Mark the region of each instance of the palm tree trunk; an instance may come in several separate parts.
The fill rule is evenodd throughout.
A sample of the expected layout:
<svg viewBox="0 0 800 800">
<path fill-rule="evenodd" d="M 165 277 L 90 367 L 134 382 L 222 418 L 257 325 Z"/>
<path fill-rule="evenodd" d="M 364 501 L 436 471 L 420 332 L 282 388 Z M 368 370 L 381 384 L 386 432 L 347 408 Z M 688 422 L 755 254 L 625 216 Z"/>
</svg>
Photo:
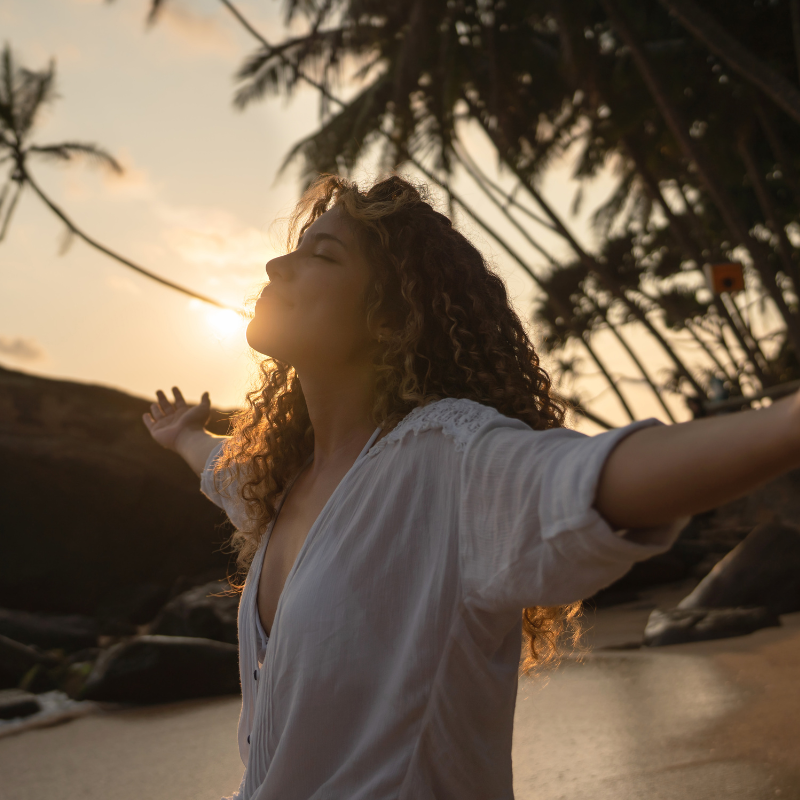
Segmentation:
<svg viewBox="0 0 800 800">
<path fill-rule="evenodd" d="M 749 233 L 748 227 L 735 205 L 726 194 L 713 171 L 689 135 L 688 128 L 677 108 L 668 97 L 638 40 L 617 7 L 615 0 L 599 0 L 614 29 L 628 48 L 641 76 L 672 133 L 688 160 L 696 165 L 697 173 L 709 195 L 716 205 L 725 224 L 735 239 L 749 251 L 765 287 L 785 322 L 788 337 L 796 352 L 800 354 L 800 320 L 788 307 L 761 245 Z"/>
<path fill-rule="evenodd" d="M 64 223 L 69 231 L 97 250 L 142 275 L 161 284 L 184 294 L 220 308 L 231 310 L 241 314 L 240 310 L 163 278 L 132 262 L 101 244 L 79 229 L 65 213 L 39 188 L 26 169 L 21 168 L 23 179 L 39 197 Z"/>
<path fill-rule="evenodd" d="M 635 416 L 619 390 L 616 382 L 610 374 L 597 354 L 596 354 L 583 334 L 578 337 L 583 344 L 590 356 L 601 371 L 610 387 L 612 387 L 631 421 L 635 421 Z"/>
<path fill-rule="evenodd" d="M 779 134 L 763 103 L 759 97 L 756 103 L 755 111 L 763 132 L 769 144 L 775 159 L 782 173 L 783 179 L 792 193 L 795 204 L 800 207 L 800 180 L 793 166 L 793 160 Z M 799 4 L 800 0 L 796 0 Z"/>
<path fill-rule="evenodd" d="M 486 196 L 514 226 L 527 242 L 533 248 L 539 253 L 555 268 L 562 266 L 547 252 L 510 213 L 507 206 L 502 204 L 471 169 L 462 156 L 456 152 L 454 154 L 459 163 L 463 166 L 475 181 Z M 549 227 L 554 230 L 554 226 Z"/>
<path fill-rule="evenodd" d="M 700 248 L 693 239 L 681 215 L 675 214 L 664 197 L 658 181 L 649 169 L 639 149 L 630 138 L 626 137 L 623 142 L 639 173 L 652 200 L 662 208 L 670 223 L 669 230 L 685 253 L 694 260 L 699 271 L 706 261 Z M 758 354 L 766 362 L 757 342 L 752 338 L 752 347 L 735 321 L 721 297 L 712 305 L 717 314 L 728 323 L 743 350 L 749 357 L 763 384 L 765 377 L 758 361 Z M 684 197 L 688 213 L 693 218 L 695 213 Z"/>
<path fill-rule="evenodd" d="M 0 230 L 0 242 L 2 242 L 8 229 L 10 221 L 20 197 L 23 187 L 23 182 L 19 181 L 16 186 L 16 190 L 14 193 L 6 211 Z M 4 191 L 3 199 L 5 199 L 5 189 Z"/>
<path fill-rule="evenodd" d="M 731 69 L 756 86 L 791 117 L 800 123 L 800 91 L 786 79 L 744 46 L 732 36 L 710 15 L 690 0 L 660 0 L 661 4 L 667 8 L 695 38 L 704 44 L 709 50 L 727 63 Z"/>
<path fill-rule="evenodd" d="M 455 152 L 456 158 L 475 180 L 486 195 L 499 209 L 531 246 L 544 256 L 555 269 L 561 268 L 560 264 L 532 238 L 528 232 L 510 213 L 507 207 L 502 204 L 478 179 L 465 161 L 463 154 Z M 615 326 L 609 321 L 605 314 L 596 303 L 594 305 L 623 347 L 630 356 L 655 395 L 658 402 L 660 402 L 671 421 L 675 422 L 658 389 L 653 382 L 639 360 L 622 337 Z"/>
<path fill-rule="evenodd" d="M 454 142 L 454 155 L 467 172 L 486 194 L 496 202 L 487 189 L 487 186 L 502 197 L 505 203 L 501 208 L 512 206 L 518 209 L 540 225 L 554 232 L 558 232 L 553 224 L 540 217 L 520 203 L 486 175 L 468 154 L 463 146 L 458 146 L 458 142 Z"/>
<path fill-rule="evenodd" d="M 677 422 L 658 388 L 636 354 L 629 345 L 616 325 L 609 320 L 605 309 L 601 308 L 597 303 L 595 307 L 616 339 L 627 353 L 645 380 L 652 390 L 657 400 L 665 411 L 669 420 L 673 423 Z"/>
<path fill-rule="evenodd" d="M 554 225 L 559 235 L 566 240 L 588 271 L 596 275 L 611 293 L 628 307 L 632 315 L 641 322 L 656 340 L 684 378 L 690 383 L 699 396 L 705 396 L 705 392 L 668 343 L 647 317 L 644 311 L 626 293 L 615 278 L 612 272 L 599 263 L 584 250 L 558 216 L 531 183 L 524 178 L 516 164 L 502 156 L 507 151 L 497 139 L 496 131 L 490 129 L 478 111 L 463 94 L 462 98 L 474 112 L 473 116 L 493 143 L 504 162 L 512 171 L 526 190 Z"/>
<path fill-rule="evenodd" d="M 708 356 L 722 374 L 729 380 L 735 381 L 740 386 L 738 372 L 734 371 L 733 375 L 729 372 L 718 358 L 711 348 L 699 335 L 695 329 L 691 320 L 686 320 L 686 329 L 701 348 Z M 722 338 L 722 328 L 720 327 L 721 334 L 720 339 L 730 359 L 732 364 L 736 364 L 733 360 L 733 356 L 725 345 L 724 338 Z"/>
<path fill-rule="evenodd" d="M 570 401 L 573 409 L 577 413 L 583 416 L 592 422 L 607 430 L 612 430 L 616 428 L 613 424 L 580 406 L 576 401 Z"/>
<path fill-rule="evenodd" d="M 796 263 L 792 261 L 791 255 L 793 248 L 777 215 L 762 174 L 757 164 L 749 138 L 745 132 L 741 132 L 737 139 L 737 148 L 760 207 L 766 224 L 778 238 L 778 252 L 786 274 L 792 282 L 796 294 L 800 294 L 800 277 Z"/>
<path fill-rule="evenodd" d="M 553 301 L 558 311 L 566 320 L 570 320 L 573 316 L 572 310 L 564 306 L 558 298 L 548 293 L 541 283 L 533 270 L 507 241 L 493 228 L 487 223 L 446 183 L 435 176 L 409 154 L 405 153 L 405 158 L 430 181 L 441 187 L 456 204 L 507 252 L 516 263 L 530 276 L 537 287 Z M 581 342 L 584 348 L 608 381 L 609 386 L 616 395 L 623 409 L 631 421 L 635 420 L 632 410 L 617 385 L 588 342 L 582 335 L 576 334 L 576 339 Z"/>
</svg>

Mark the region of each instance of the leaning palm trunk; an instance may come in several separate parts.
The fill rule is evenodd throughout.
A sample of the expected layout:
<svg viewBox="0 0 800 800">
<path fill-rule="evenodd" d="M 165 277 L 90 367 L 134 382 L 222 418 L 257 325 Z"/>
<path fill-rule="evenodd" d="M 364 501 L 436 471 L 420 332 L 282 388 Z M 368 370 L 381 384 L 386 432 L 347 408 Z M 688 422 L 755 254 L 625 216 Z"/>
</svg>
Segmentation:
<svg viewBox="0 0 800 800">
<path fill-rule="evenodd" d="M 446 192 L 450 200 L 451 206 L 458 206 L 505 250 L 520 267 L 529 275 L 540 290 L 552 301 L 558 312 L 566 320 L 571 320 L 573 316 L 573 311 L 561 302 L 560 298 L 548 292 L 531 268 L 509 243 L 493 228 L 486 223 L 449 185 L 434 175 L 408 154 L 408 159 L 429 181 L 438 185 Z M 617 384 L 582 333 L 574 330 L 575 339 L 579 341 L 606 380 L 610 389 L 614 392 L 623 409 L 631 421 L 637 419 Z"/>
<path fill-rule="evenodd" d="M 686 255 L 693 259 L 700 271 L 705 260 L 699 247 L 693 239 L 692 235 L 685 225 L 685 220 L 673 211 L 665 199 L 657 180 L 648 168 L 639 150 L 631 140 L 626 138 L 623 143 L 637 170 L 652 200 L 660 206 L 670 223 L 669 231 Z M 748 357 L 762 384 L 766 384 L 766 376 L 759 362 L 759 356 L 764 361 L 764 357 L 757 342 L 753 339 L 748 343 L 749 329 L 742 331 L 721 297 L 712 306 L 719 317 L 729 325 L 743 351 Z M 690 206 L 686 203 L 689 214 L 694 214 Z"/>
<path fill-rule="evenodd" d="M 737 148 L 749 179 L 760 206 L 762 214 L 767 225 L 777 238 L 777 249 L 786 274 L 791 280 L 796 292 L 800 289 L 800 275 L 796 264 L 791 257 L 793 248 L 778 217 L 762 174 L 757 165 L 748 133 L 742 130 L 737 138 Z"/>
<path fill-rule="evenodd" d="M 457 159 L 473 178 L 485 194 L 534 249 L 544 256 L 553 269 L 558 269 L 562 266 L 531 237 L 529 233 L 510 212 L 507 206 L 499 201 L 487 188 L 485 183 L 462 155 L 457 154 Z M 661 393 L 652 380 L 638 358 L 618 331 L 616 326 L 609 321 L 604 311 L 595 303 L 595 307 L 600 314 L 623 348 L 629 355 L 645 381 L 654 393 L 656 399 L 664 409 L 669 419 L 673 422 L 676 422 Z M 551 293 L 551 299 L 557 300 Z M 556 231 L 555 226 L 551 228 Z"/>
<path fill-rule="evenodd" d="M 660 0 L 661 4 L 698 40 L 704 44 L 709 50 L 727 63 L 731 69 L 761 90 L 791 117 L 800 123 L 800 91 L 779 73 L 775 71 L 732 36 L 710 15 L 690 0 Z M 603 4 L 610 16 L 607 6 Z"/>
<path fill-rule="evenodd" d="M 705 396 L 705 392 L 690 371 L 635 301 L 630 298 L 612 272 L 587 253 L 580 245 L 561 219 L 521 172 L 515 163 L 509 159 L 504 159 L 504 163 L 516 176 L 525 190 L 553 223 L 558 233 L 570 246 L 589 272 L 596 275 L 610 292 L 628 308 L 630 312 L 648 331 L 658 343 L 680 373 L 699 396 Z M 497 132 L 489 127 L 478 111 L 473 107 L 476 117 L 484 131 L 493 143 L 500 154 L 507 151 L 497 137 Z M 469 98 L 463 97 L 465 101 L 470 104 Z"/>
<path fill-rule="evenodd" d="M 614 29 L 628 48 L 641 76 L 664 119 L 687 159 L 695 164 L 698 175 L 734 239 L 748 250 L 765 288 L 774 302 L 786 325 L 787 335 L 796 353 L 800 353 L 800 320 L 789 308 L 766 257 L 763 246 L 750 235 L 747 225 L 735 205 L 722 188 L 714 172 L 689 135 L 688 128 L 678 110 L 668 97 L 640 43 L 620 12 L 614 0 L 599 0 Z"/>
<path fill-rule="evenodd" d="M 103 245 L 80 229 L 55 202 L 51 200 L 31 177 L 28 171 L 23 168 L 22 173 L 25 182 L 67 227 L 69 234 L 77 236 L 87 244 L 100 252 L 132 270 L 162 285 L 209 304 L 225 309 L 240 311 L 212 298 L 172 282 L 138 265 Z"/>
<path fill-rule="evenodd" d="M 631 359 L 645 381 L 652 390 L 655 396 L 665 412 L 669 420 L 673 423 L 677 422 L 665 401 L 662 393 L 656 385 L 636 354 L 625 339 L 617 326 L 609 320 L 606 310 L 596 303 L 595 308 L 619 343 L 623 348 Z"/>
</svg>

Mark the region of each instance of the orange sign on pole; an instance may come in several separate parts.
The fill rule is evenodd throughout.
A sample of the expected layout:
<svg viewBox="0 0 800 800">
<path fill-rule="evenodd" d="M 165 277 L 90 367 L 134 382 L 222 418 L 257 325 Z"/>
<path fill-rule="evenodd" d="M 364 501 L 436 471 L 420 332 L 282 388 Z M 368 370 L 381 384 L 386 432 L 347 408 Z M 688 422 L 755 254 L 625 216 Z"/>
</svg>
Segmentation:
<svg viewBox="0 0 800 800">
<path fill-rule="evenodd" d="M 731 293 L 745 290 L 743 270 L 743 264 L 736 262 L 709 264 L 705 265 L 704 270 L 709 287 L 714 294 Z"/>
</svg>

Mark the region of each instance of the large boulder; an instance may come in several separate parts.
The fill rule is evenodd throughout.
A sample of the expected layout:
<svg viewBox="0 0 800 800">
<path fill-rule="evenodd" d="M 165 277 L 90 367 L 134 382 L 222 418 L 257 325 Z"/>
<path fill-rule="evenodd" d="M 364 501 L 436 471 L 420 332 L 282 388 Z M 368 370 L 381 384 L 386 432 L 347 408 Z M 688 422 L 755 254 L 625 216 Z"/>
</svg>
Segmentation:
<svg viewBox="0 0 800 800">
<path fill-rule="evenodd" d="M 35 695 L 16 689 L 0 690 L 0 720 L 16 719 L 33 715 L 41 710 L 41 706 Z"/>
<path fill-rule="evenodd" d="M 4 636 L 0 634 L 0 689 L 17 687 L 22 679 L 36 667 L 45 668 L 56 667 L 60 661 L 48 653 L 43 653 L 33 648 Z"/>
<path fill-rule="evenodd" d="M 736 608 L 714 609 L 683 609 L 679 608 L 664 610 L 656 609 L 651 613 L 644 631 L 644 645 L 649 646 L 660 646 L 732 637 L 749 634 L 761 628 L 781 625 L 777 615 L 763 607 L 743 609 Z"/>
<path fill-rule="evenodd" d="M 238 647 L 226 643 L 196 638 L 147 635 L 117 644 L 102 654 L 95 664 L 83 691 L 82 699 L 137 703 L 155 703 L 209 696 L 239 693 Z"/>
<path fill-rule="evenodd" d="M 686 598 L 677 605 L 681 609 L 753 607 L 766 607 L 776 615 L 800 611 L 800 527 L 784 523 L 773 522 L 756 526 L 749 535 L 723 558 Z"/>
<path fill-rule="evenodd" d="M 82 615 L 51 615 L 4 609 L 0 609 L 0 635 L 27 645 L 32 645 L 45 649 L 62 649 L 68 651 L 73 651 L 96 646 L 99 633 L 98 623 L 93 619 Z"/>
<path fill-rule="evenodd" d="M 178 577 L 214 569 L 224 575 L 230 558 L 219 550 L 230 533 L 223 512 L 200 494 L 198 479 L 179 456 L 156 445 L 141 420 L 151 402 L 105 387 L 46 379 L 0 368 L 0 508 L 4 509 L 0 535 L 0 606 L 47 612 L 94 614 L 102 603 L 114 605 L 124 593 L 149 584 L 148 592 L 131 605 L 129 619 L 136 622 L 155 610 L 153 602 L 166 596 Z M 215 410 L 210 427 L 220 433 L 228 431 L 224 417 Z"/>
<path fill-rule="evenodd" d="M 159 635 L 196 637 L 227 642 L 234 645 L 238 643 L 237 619 L 239 602 L 239 595 L 233 593 L 228 584 L 214 581 L 186 591 L 169 601 L 149 627 L 149 633 Z"/>
</svg>

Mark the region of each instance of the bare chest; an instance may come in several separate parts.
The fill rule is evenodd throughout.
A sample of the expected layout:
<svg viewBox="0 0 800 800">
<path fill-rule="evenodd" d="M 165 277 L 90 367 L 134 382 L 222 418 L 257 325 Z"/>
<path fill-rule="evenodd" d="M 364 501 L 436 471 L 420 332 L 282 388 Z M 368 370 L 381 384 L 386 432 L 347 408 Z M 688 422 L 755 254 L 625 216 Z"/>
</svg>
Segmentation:
<svg viewBox="0 0 800 800">
<path fill-rule="evenodd" d="M 268 635 L 271 631 L 278 603 L 288 576 L 315 522 L 346 472 L 349 464 L 312 479 L 305 473 L 299 476 L 285 500 L 273 527 L 263 560 L 257 594 L 257 606 L 262 626 Z"/>
</svg>

